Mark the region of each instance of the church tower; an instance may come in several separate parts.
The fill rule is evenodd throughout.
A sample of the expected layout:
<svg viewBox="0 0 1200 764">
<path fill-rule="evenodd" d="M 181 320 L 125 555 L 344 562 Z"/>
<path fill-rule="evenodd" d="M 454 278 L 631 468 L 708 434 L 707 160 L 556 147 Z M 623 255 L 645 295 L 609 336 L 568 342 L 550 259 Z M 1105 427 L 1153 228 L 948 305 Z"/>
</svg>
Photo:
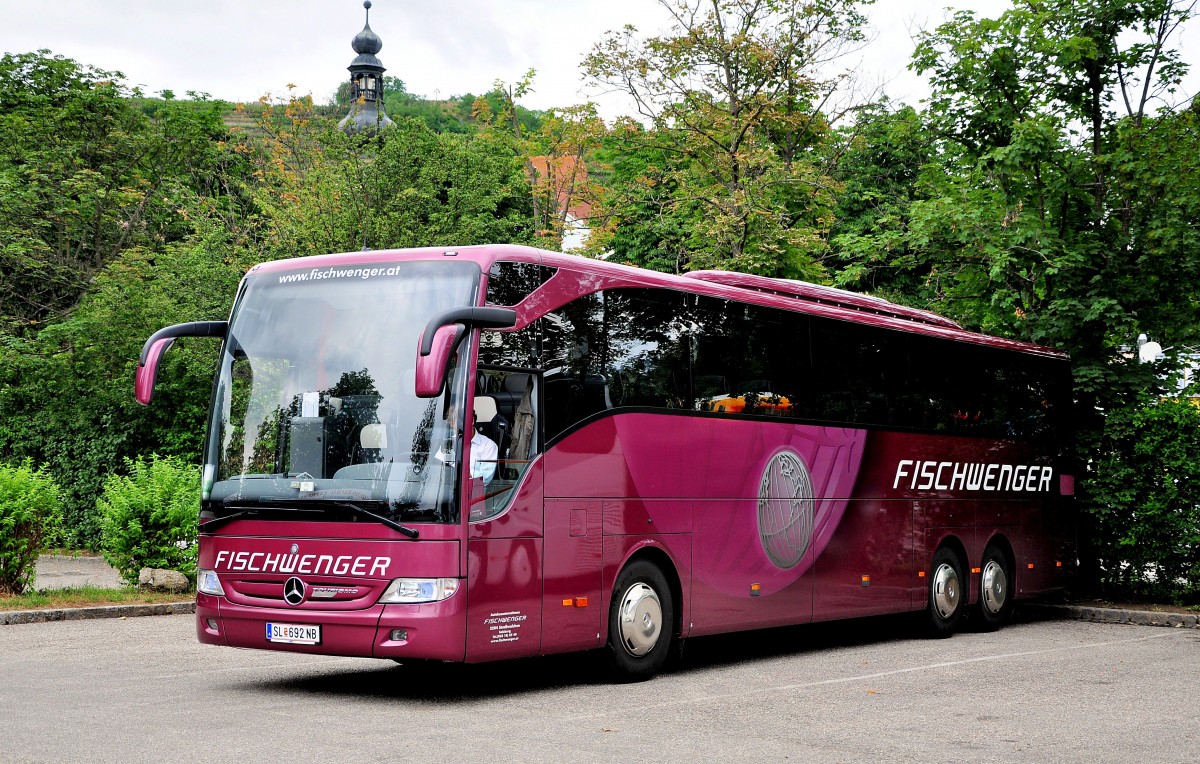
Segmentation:
<svg viewBox="0 0 1200 764">
<path fill-rule="evenodd" d="M 353 38 L 352 45 L 354 51 L 358 54 L 348 67 L 351 77 L 351 93 L 352 101 L 350 111 L 339 123 L 339 128 L 349 134 L 373 134 L 393 123 L 384 111 L 382 75 L 386 69 L 375 55 L 382 49 L 382 41 L 369 27 L 369 11 L 372 5 L 371 0 L 365 0 L 363 5 L 366 10 L 366 22 L 363 29 Z"/>
</svg>

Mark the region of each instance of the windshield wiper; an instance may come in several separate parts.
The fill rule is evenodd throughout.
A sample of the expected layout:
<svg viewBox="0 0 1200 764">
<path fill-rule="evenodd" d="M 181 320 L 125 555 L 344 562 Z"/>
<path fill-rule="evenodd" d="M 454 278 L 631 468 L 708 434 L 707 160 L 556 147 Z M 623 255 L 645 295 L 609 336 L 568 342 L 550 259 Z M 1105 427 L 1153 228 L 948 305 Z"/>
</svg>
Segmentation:
<svg viewBox="0 0 1200 764">
<path fill-rule="evenodd" d="M 256 512 L 256 510 L 248 509 L 241 509 L 243 510 L 233 512 L 227 515 L 220 516 L 199 524 L 199 532 L 212 534 L 216 526 L 220 526 L 231 520 Z"/>
<path fill-rule="evenodd" d="M 377 514 L 355 503 L 331 500 L 303 500 L 308 506 L 297 506 L 287 507 L 276 504 L 280 499 L 261 498 L 264 507 L 230 507 L 237 510 L 229 514 L 214 518 L 199 525 L 201 533 L 211 533 L 216 527 L 234 519 L 248 515 L 256 515 L 264 511 L 299 512 L 308 512 L 319 511 L 319 507 L 336 507 L 349 510 L 358 515 L 378 522 L 412 539 L 419 538 L 419 531 Z"/>
<path fill-rule="evenodd" d="M 412 539 L 419 538 L 419 532 L 415 529 L 408 527 L 383 516 L 374 513 L 352 502 L 346 502 L 330 501 L 331 505 L 348 509 L 361 516 L 376 520 L 386 526 L 395 530 Z"/>
</svg>

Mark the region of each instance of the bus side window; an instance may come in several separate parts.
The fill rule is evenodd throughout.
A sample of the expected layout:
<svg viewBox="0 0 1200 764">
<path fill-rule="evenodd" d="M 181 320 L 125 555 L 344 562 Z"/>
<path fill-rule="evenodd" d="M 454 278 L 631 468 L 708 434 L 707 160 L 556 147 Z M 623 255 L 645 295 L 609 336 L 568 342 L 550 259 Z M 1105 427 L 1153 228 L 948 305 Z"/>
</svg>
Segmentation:
<svg viewBox="0 0 1200 764">
<path fill-rule="evenodd" d="M 685 305 L 681 294 L 663 291 L 622 289 L 604 293 L 606 337 L 606 350 L 603 373 L 608 383 L 608 408 L 643 407 L 666 409 L 690 408 L 687 322 L 683 320 Z"/>
<path fill-rule="evenodd" d="M 476 396 L 477 406 L 481 398 L 487 399 L 488 405 L 482 408 L 495 409 L 493 421 L 476 421 L 476 429 L 498 445 L 496 469 L 491 480 L 482 487 L 482 493 L 472 497 L 469 517 L 472 522 L 489 519 L 501 513 L 512 501 L 518 483 L 539 451 L 537 419 L 538 404 L 537 377 L 529 372 L 512 372 L 501 369 L 481 369 L 481 375 L 486 375 L 491 393 Z M 506 423 L 505 433 L 501 434 L 490 428 L 494 420 Z"/>
<path fill-rule="evenodd" d="M 747 416 L 800 417 L 808 415 L 810 407 L 809 376 L 808 317 L 762 307 L 702 297 L 693 312 L 692 351 L 693 408 L 700 411 Z"/>
<path fill-rule="evenodd" d="M 604 331 L 604 310 L 602 294 L 590 294 L 577 299 L 541 319 L 542 342 L 539 365 L 543 370 L 544 412 L 545 417 L 544 432 L 548 442 L 584 419 L 609 407 L 607 395 L 607 381 L 603 375 L 602 360 L 608 351 Z"/>
<path fill-rule="evenodd" d="M 479 363 L 475 383 L 475 399 L 486 398 L 495 405 L 494 415 L 487 421 L 476 420 L 476 430 L 497 444 L 498 449 L 496 470 L 480 495 L 472 498 L 469 516 L 471 521 L 486 520 L 502 512 L 512 500 L 516 487 L 531 461 L 540 453 L 541 445 L 538 417 L 544 388 L 538 376 L 530 371 L 538 365 L 540 338 L 543 321 L 539 320 L 517 332 L 482 332 L 479 352 Z"/>
</svg>

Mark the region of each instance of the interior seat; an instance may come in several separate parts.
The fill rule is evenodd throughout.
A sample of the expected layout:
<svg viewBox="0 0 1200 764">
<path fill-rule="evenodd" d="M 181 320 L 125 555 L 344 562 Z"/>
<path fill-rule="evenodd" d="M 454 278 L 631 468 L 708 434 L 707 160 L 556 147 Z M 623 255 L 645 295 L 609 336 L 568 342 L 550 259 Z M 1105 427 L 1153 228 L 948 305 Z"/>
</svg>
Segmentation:
<svg viewBox="0 0 1200 764">
<path fill-rule="evenodd" d="M 476 395 L 474 402 L 474 415 L 476 431 L 492 440 L 497 445 L 499 458 L 503 458 L 505 451 L 509 425 L 508 421 L 500 412 L 495 398 L 490 395 Z"/>
</svg>

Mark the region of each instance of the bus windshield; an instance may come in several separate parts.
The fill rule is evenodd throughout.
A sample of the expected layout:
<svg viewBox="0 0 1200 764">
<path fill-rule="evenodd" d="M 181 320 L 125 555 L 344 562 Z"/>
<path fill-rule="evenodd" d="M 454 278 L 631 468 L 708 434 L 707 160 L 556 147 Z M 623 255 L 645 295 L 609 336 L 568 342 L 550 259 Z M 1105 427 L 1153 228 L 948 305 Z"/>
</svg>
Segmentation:
<svg viewBox="0 0 1200 764">
<path fill-rule="evenodd" d="M 251 276 L 233 313 L 216 384 L 205 459 L 203 492 L 205 513 L 215 518 L 237 513 L 309 519 L 357 519 L 374 514 L 395 521 L 457 522 L 459 514 L 453 497 L 461 439 L 455 437 L 463 376 L 456 358 L 442 397 L 422 400 L 413 392 L 417 341 L 427 321 L 442 310 L 475 304 L 482 272 L 473 262 L 424 261 L 269 272 Z"/>
</svg>

